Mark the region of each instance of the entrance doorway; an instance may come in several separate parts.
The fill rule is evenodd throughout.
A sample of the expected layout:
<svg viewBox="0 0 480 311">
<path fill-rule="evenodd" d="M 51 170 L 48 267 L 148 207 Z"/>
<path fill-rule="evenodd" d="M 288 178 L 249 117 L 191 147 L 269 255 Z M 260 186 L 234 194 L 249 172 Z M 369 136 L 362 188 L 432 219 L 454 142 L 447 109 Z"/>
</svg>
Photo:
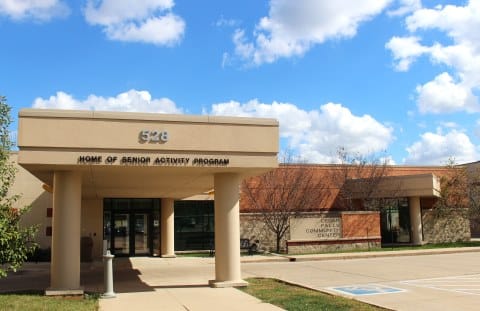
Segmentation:
<svg viewBox="0 0 480 311">
<path fill-rule="evenodd" d="M 410 217 L 408 199 L 406 198 L 395 200 L 391 200 L 388 205 L 382 208 L 381 213 L 381 239 L 383 244 L 400 243 L 410 243 Z"/>
<path fill-rule="evenodd" d="M 141 256 L 158 255 L 160 231 L 159 224 L 159 213 L 160 199 L 104 199 L 104 239 L 107 243 L 107 247 L 115 256 Z"/>
</svg>

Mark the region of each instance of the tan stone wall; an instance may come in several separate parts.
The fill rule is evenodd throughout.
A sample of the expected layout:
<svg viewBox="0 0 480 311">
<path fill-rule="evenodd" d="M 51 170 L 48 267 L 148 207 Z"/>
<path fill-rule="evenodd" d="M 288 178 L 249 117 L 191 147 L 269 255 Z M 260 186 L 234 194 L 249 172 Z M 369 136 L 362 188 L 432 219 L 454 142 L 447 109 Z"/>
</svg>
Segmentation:
<svg viewBox="0 0 480 311">
<path fill-rule="evenodd" d="M 434 210 L 428 209 L 429 210 L 424 209 L 422 212 L 422 221 L 423 225 L 424 241 L 428 243 L 438 243 L 458 241 L 468 241 L 470 238 L 470 223 L 465 211 L 453 211 L 448 215 L 441 217 L 435 214 Z"/>
<path fill-rule="evenodd" d="M 353 238 L 380 237 L 380 217 L 379 212 L 315 212 L 311 213 L 302 213 L 299 218 L 311 218 L 334 217 L 341 218 L 342 231 L 340 238 Z M 276 250 L 276 241 L 275 234 L 268 229 L 261 217 L 261 214 L 249 213 L 242 213 L 240 216 L 240 237 L 253 241 L 257 239 L 260 241 L 260 249 L 270 251 Z M 296 253 L 306 252 L 307 253 L 335 250 L 354 249 L 360 248 L 364 249 L 368 249 L 369 243 L 357 242 L 351 242 L 353 243 L 329 245 L 307 245 L 287 247 L 290 253 L 293 247 Z M 286 241 L 291 239 L 290 232 L 287 232 L 281 243 L 281 250 L 287 251 Z M 376 247 L 375 242 L 370 242 L 370 247 Z M 369 232 L 367 236 L 367 227 Z"/>
<path fill-rule="evenodd" d="M 290 246 L 289 244 L 288 250 L 288 254 L 310 254 L 326 252 L 345 251 L 358 249 L 363 250 L 367 250 L 381 247 L 381 242 L 375 241 L 366 241 L 364 242 L 357 242 L 345 244 L 325 244 L 323 245 L 319 244 L 317 245 L 309 244 Z"/>
<path fill-rule="evenodd" d="M 252 242 L 258 239 L 260 242 L 259 249 L 266 251 L 274 251 L 276 248 L 276 238 L 274 233 L 269 230 L 262 219 L 260 214 L 240 214 L 240 239 L 248 239 Z M 288 231 L 281 243 L 281 249 L 284 250 L 286 249 L 286 240 L 291 237 Z"/>
</svg>

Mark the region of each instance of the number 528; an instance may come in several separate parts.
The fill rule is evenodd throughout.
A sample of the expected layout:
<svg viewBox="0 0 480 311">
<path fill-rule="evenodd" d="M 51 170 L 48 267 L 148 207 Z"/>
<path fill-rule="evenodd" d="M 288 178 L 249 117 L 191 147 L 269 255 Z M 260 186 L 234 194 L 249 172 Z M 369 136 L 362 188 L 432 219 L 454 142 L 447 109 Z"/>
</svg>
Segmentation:
<svg viewBox="0 0 480 311">
<path fill-rule="evenodd" d="M 149 130 L 142 130 L 140 133 L 139 137 L 142 142 L 167 142 L 168 140 L 168 136 L 169 136 L 167 131 Z"/>
</svg>

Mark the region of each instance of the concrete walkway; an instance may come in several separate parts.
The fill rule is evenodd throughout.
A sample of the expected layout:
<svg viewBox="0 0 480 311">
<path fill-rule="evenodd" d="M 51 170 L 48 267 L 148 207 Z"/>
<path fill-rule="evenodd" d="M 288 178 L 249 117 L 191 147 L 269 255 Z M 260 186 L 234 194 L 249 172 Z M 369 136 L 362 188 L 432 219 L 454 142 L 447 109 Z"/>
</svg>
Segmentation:
<svg viewBox="0 0 480 311">
<path fill-rule="evenodd" d="M 280 308 L 264 303 L 257 299 L 234 288 L 210 288 L 207 281 L 214 278 L 214 258 L 156 258 L 138 257 L 129 259 L 121 258 L 116 260 L 115 269 L 116 280 L 114 280 L 117 298 L 100 300 L 101 310 L 133 310 L 137 308 L 144 310 L 236 310 L 240 311 L 249 310 L 281 310 Z"/>
<path fill-rule="evenodd" d="M 272 277 L 313 289 L 358 300 L 396 310 L 477 310 L 480 303 L 480 248 L 461 248 L 455 249 L 384 252 L 289 256 L 250 256 L 242 257 L 242 269 L 244 277 Z M 135 258 L 115 258 L 114 263 L 114 289 L 117 294 L 117 298 L 100 300 L 101 310 L 250 310 L 282 310 L 274 306 L 264 303 L 234 288 L 213 289 L 207 286 L 209 280 L 214 278 L 214 258 L 159 258 L 137 257 Z M 27 263 L 21 271 L 0 281 L 0 292 L 34 289 L 43 290 L 49 286 L 49 263 Z M 103 292 L 103 267 L 101 261 L 89 264 L 82 264 L 82 272 L 81 279 L 86 291 Z M 358 295 L 342 291 L 338 289 L 354 289 L 358 292 L 374 289 L 381 292 L 376 294 Z M 392 292 L 391 288 L 399 290 Z"/>
<path fill-rule="evenodd" d="M 114 290 L 117 297 L 109 299 L 100 299 L 100 310 L 112 311 L 125 310 L 193 310 L 231 310 L 237 311 L 283 310 L 275 306 L 263 302 L 235 288 L 212 288 L 208 286 L 208 280 L 214 279 L 214 258 L 163 258 L 138 257 L 134 258 L 114 258 Z M 50 263 L 26 263 L 19 272 L 11 274 L 5 279 L 0 279 L 0 293 L 33 290 L 44 291 L 49 285 Z M 100 261 L 81 265 L 81 281 L 85 291 L 102 293 L 103 289 L 103 265 Z"/>
</svg>

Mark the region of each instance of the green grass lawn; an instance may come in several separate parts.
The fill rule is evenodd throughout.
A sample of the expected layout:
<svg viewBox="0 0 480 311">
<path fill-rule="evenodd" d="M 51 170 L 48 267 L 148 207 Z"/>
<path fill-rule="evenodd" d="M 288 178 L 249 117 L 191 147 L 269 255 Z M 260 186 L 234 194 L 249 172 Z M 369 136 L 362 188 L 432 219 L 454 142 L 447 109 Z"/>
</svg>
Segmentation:
<svg viewBox="0 0 480 311">
<path fill-rule="evenodd" d="M 0 311 L 20 311 L 31 310 L 38 311 L 36 310 L 53 311 L 91 311 L 98 310 L 98 300 L 96 296 L 89 296 L 84 299 L 79 297 L 48 297 L 38 293 L 24 293 L 20 294 L 0 294 Z"/>
<path fill-rule="evenodd" d="M 357 301 L 337 296 L 334 296 L 323 293 L 284 283 L 274 279 L 253 278 L 247 279 L 249 286 L 239 289 L 263 301 L 277 306 L 290 311 L 297 311 L 338 310 L 353 310 L 357 311 L 378 310 L 385 310 L 385 309 L 377 307 Z"/>
<path fill-rule="evenodd" d="M 467 241 L 463 242 L 458 242 L 427 244 L 419 246 L 400 246 L 388 247 L 384 247 L 380 250 L 400 250 L 407 249 L 405 250 L 426 249 L 436 249 L 445 248 L 466 247 L 480 247 L 480 241 Z"/>
</svg>

